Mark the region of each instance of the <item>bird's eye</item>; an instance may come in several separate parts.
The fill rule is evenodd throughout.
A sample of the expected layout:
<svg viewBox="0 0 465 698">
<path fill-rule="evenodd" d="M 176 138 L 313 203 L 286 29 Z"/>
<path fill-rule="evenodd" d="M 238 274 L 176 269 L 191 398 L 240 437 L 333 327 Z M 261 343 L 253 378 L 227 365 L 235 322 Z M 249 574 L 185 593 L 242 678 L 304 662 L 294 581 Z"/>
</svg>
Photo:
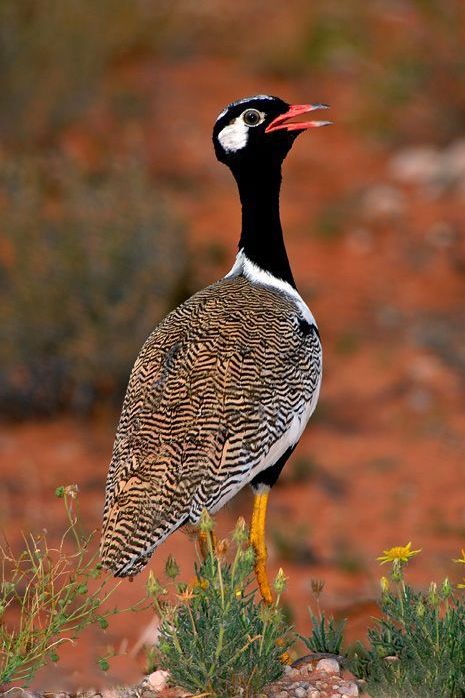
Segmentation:
<svg viewBox="0 0 465 698">
<path fill-rule="evenodd" d="M 258 110 L 254 109 L 247 109 L 243 114 L 243 120 L 247 126 L 256 126 L 260 124 L 263 119 L 262 114 Z"/>
</svg>

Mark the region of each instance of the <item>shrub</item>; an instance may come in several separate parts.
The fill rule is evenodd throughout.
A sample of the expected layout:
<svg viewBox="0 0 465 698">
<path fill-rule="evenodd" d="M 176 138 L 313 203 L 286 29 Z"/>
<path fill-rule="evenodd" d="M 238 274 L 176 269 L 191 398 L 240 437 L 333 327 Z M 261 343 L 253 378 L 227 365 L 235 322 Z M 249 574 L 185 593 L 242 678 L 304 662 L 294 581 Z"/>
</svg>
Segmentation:
<svg viewBox="0 0 465 698">
<path fill-rule="evenodd" d="M 390 581 L 383 577 L 381 581 L 382 595 L 380 603 L 381 617 L 374 626 L 368 630 L 369 645 L 365 647 L 358 643 L 352 648 L 349 654 L 351 669 L 357 676 L 365 680 L 368 694 L 374 698 L 413 698 L 420 695 L 426 698 L 458 698 L 465 695 L 465 604 L 462 595 L 454 590 L 446 578 L 440 586 L 433 582 L 427 592 L 413 590 L 404 580 L 403 569 L 409 558 L 418 551 L 410 551 L 410 545 L 387 550 L 382 558 L 383 562 L 392 562 L 393 566 Z"/>
<path fill-rule="evenodd" d="M 285 585 L 285 579 L 281 570 L 275 580 L 276 600 L 272 606 L 256 603 L 250 585 L 254 560 L 253 549 L 246 545 L 247 535 L 244 522 L 240 520 L 233 535 L 235 550 L 231 564 L 224 559 L 230 541 L 220 541 L 214 550 L 211 533 L 207 531 L 208 553 L 206 559 L 196 567 L 196 577 L 194 585 L 176 584 L 178 604 L 174 606 L 164 599 L 167 590 L 152 576 L 149 580 L 149 590 L 161 619 L 158 659 L 160 667 L 170 672 L 172 682 L 194 693 L 208 692 L 216 696 L 254 696 L 267 684 L 279 678 L 283 671 L 282 656 L 289 645 L 286 628 L 279 608 L 280 597 Z M 178 571 L 172 559 L 167 562 L 166 574 L 174 580 Z M 204 516 L 203 521 L 208 523 L 208 518 Z"/>
<path fill-rule="evenodd" d="M 140 346 L 154 326 L 177 298 L 180 280 L 185 271 L 184 239 L 180 224 L 169 215 L 162 199 L 155 191 L 144 163 L 135 161 L 114 162 L 103 172 L 89 173 L 65 157 L 25 158 L 0 161 L 0 213 L 2 221 L 2 239 L 0 245 L 0 409 L 6 413 L 22 416 L 36 412 L 51 413 L 63 407 L 86 411 L 98 400 L 119 396 L 127 381 L 130 368 Z"/>
<path fill-rule="evenodd" d="M 119 585 L 103 572 L 97 560 L 97 554 L 90 552 L 90 544 L 95 534 L 85 535 L 81 532 L 77 506 L 77 486 L 59 487 L 56 494 L 63 498 L 67 520 L 67 527 L 57 548 L 50 546 L 46 534 L 24 536 L 24 550 L 17 556 L 7 547 L 1 545 L 0 592 L 0 685 L 15 682 L 27 686 L 41 667 L 59 660 L 59 647 L 65 643 L 72 642 L 88 625 L 99 625 L 104 631 L 108 626 L 108 619 L 120 611 L 116 608 L 109 608 L 107 602 Z M 108 668 L 107 658 L 102 658 L 98 661 L 103 669 Z M 136 604 L 132 609 L 140 608 L 143 604 Z"/>
<path fill-rule="evenodd" d="M 3 90 L 0 117 L 0 130 L 3 141 L 19 145 L 49 142 L 63 129 L 79 120 L 92 105 L 105 94 L 105 80 L 111 67 L 124 57 L 155 51 L 163 25 L 162 20 L 166 12 L 162 7 L 137 1 L 128 3 L 106 0 L 95 3 L 90 0 L 68 0 L 65 4 L 54 0 L 25 0 L 19 3 L 14 0 L 3 0 L 0 4 L 0 80 Z"/>
</svg>

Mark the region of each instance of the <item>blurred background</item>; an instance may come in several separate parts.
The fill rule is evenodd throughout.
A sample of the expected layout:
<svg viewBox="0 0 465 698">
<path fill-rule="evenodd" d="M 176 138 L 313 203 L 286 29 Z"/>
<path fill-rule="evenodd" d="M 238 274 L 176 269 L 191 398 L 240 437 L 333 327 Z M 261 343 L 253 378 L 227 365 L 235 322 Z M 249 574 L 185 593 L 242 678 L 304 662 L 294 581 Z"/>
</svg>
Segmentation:
<svg viewBox="0 0 465 698">
<path fill-rule="evenodd" d="M 2 0 L 0 7 L 0 445 L 0 526 L 13 546 L 21 544 L 21 530 L 46 530 L 59 537 L 64 525 L 61 504 L 52 497 L 56 485 L 78 483 L 87 528 L 100 526 L 107 467 L 128 373 L 144 339 L 160 318 L 190 293 L 226 274 L 234 259 L 240 224 L 238 200 L 231 174 L 215 160 L 210 138 L 215 115 L 231 100 L 257 93 L 277 94 L 290 102 L 322 101 L 331 104 L 332 128 L 307 133 L 298 141 L 286 165 L 281 209 L 288 250 L 299 289 L 317 317 L 325 349 L 325 374 L 319 408 L 271 497 L 268 530 L 271 573 L 282 565 L 290 580 L 285 602 L 300 633 L 309 631 L 310 579 L 325 579 L 322 606 L 349 620 L 348 639 L 363 638 L 381 572 L 375 559 L 381 549 L 411 541 L 424 552 L 412 564 L 408 578 L 423 587 L 436 576 L 455 575 L 451 562 L 465 542 L 465 409 L 465 6 L 461 0 L 288 0 L 284 4 L 257 0 L 99 0 L 21 0 Z M 112 623 L 106 635 L 90 629 L 80 643 L 61 652 L 62 662 L 36 680 L 40 686 L 65 688 L 132 680 L 139 677 L 144 660 L 133 649 L 149 616 L 127 616 Z M 189 579 L 195 552 L 185 534 L 176 533 L 161 547 L 149 567 L 159 572 L 171 551 Z M 238 515 L 250 516 L 251 494 L 246 489 L 216 518 L 220 536 L 230 532 Z M 99 675 L 94 657 L 106 642 L 128 652 L 113 660 L 108 678 Z M 121 607 L 142 595 L 146 572 L 118 591 Z"/>
</svg>

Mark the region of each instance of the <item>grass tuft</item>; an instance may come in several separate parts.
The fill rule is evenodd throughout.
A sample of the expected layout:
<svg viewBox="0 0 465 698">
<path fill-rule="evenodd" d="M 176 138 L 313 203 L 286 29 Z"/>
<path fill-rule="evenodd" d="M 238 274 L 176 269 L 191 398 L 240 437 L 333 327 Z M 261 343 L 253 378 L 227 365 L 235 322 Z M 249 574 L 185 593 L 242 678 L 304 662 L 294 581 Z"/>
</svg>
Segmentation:
<svg viewBox="0 0 465 698">
<path fill-rule="evenodd" d="M 0 572 L 0 686 L 12 683 L 28 686 L 38 671 L 47 664 L 59 662 L 60 647 L 67 643 L 73 643 L 87 626 L 94 625 L 106 631 L 111 617 L 123 611 L 115 607 L 111 608 L 106 604 L 119 586 L 108 574 L 103 572 L 96 553 L 91 553 L 91 545 L 95 532 L 85 536 L 80 525 L 76 485 L 57 488 L 56 495 L 63 499 L 66 516 L 66 529 L 57 548 L 50 545 L 45 532 L 40 535 L 24 535 L 24 549 L 18 555 L 6 544 L 0 546 L 1 561 Z M 108 657 L 101 657 L 98 662 L 103 669 L 108 669 Z M 146 602 L 142 602 L 126 610 L 138 610 Z"/>
</svg>

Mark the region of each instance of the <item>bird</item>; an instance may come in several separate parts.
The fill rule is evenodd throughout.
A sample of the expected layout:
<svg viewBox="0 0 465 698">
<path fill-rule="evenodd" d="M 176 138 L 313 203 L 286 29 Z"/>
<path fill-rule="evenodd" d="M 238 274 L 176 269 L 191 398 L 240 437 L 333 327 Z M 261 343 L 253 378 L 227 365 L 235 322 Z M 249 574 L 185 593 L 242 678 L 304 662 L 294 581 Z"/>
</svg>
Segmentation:
<svg viewBox="0 0 465 698">
<path fill-rule="evenodd" d="M 131 372 L 116 436 L 107 478 L 101 542 L 101 564 L 117 577 L 134 577 L 146 564 L 157 547 L 179 527 L 197 525 L 204 510 L 213 515 L 246 485 L 250 483 L 254 497 L 249 538 L 255 552 L 255 572 L 260 595 L 267 604 L 273 601 L 268 577 L 265 526 L 269 493 L 297 444 L 318 401 L 322 376 L 322 345 L 316 320 L 297 290 L 285 246 L 279 210 L 282 163 L 300 133 L 332 122 L 297 119 L 315 110 L 328 108 L 326 104 L 292 104 L 272 95 L 257 95 L 234 101 L 222 110 L 213 127 L 213 145 L 218 161 L 229 167 L 237 184 L 242 210 L 242 222 L 237 254 L 231 269 L 224 277 L 188 298 L 160 322 L 144 343 Z"/>
</svg>

